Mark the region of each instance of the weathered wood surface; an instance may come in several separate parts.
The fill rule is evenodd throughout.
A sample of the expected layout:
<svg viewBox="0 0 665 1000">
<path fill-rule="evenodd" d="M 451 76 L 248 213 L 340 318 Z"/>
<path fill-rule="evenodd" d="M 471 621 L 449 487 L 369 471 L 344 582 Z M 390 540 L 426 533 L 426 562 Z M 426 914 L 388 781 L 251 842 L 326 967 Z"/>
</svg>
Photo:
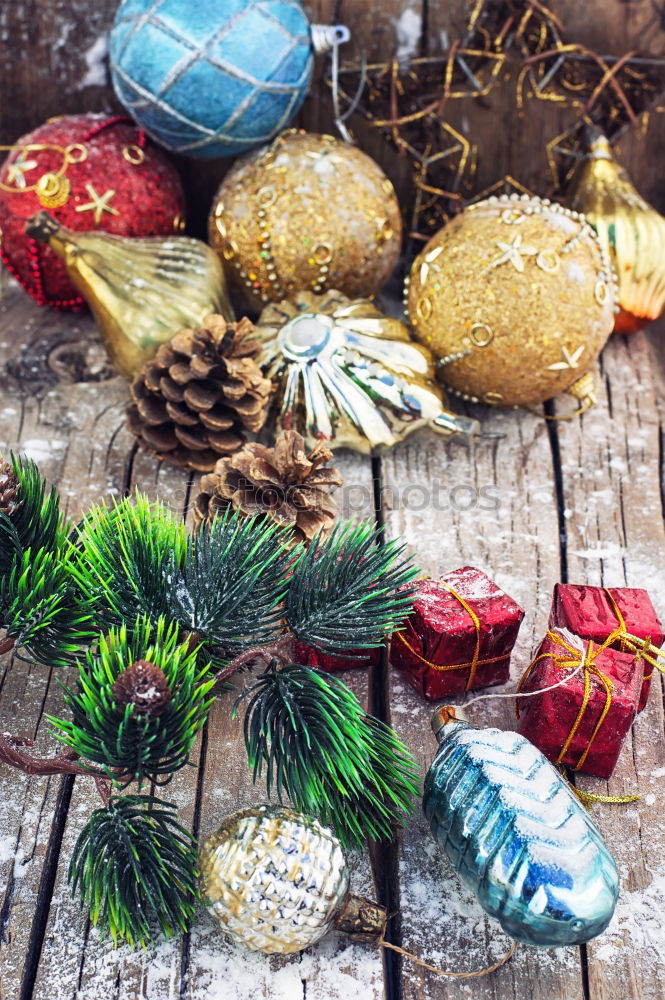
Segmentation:
<svg viewBox="0 0 665 1000">
<path fill-rule="evenodd" d="M 471 446 L 425 433 L 410 439 L 373 466 L 379 489 L 378 516 L 391 535 L 403 534 L 425 570 L 436 574 L 467 562 L 486 568 L 528 611 L 514 659 L 514 679 L 526 663 L 546 623 L 551 588 L 556 579 L 648 586 L 663 615 L 663 528 L 657 442 L 662 430 L 663 369 L 645 336 L 612 340 L 603 354 L 604 398 L 582 420 L 549 424 L 531 414 L 486 412 L 485 433 Z M 73 843 L 96 799 L 89 782 L 28 777 L 1 770 L 0 999 L 103 997 L 200 1000 L 210 998 L 382 997 L 386 983 L 379 954 L 332 937 L 299 960 L 279 961 L 228 952 L 211 922 L 203 914 L 188 938 L 136 956 L 101 941 L 69 895 L 65 874 Z M 21 448 L 34 456 L 61 490 L 73 516 L 101 497 L 139 487 L 185 514 L 191 490 L 188 478 L 136 451 L 121 422 L 126 386 L 107 372 L 89 320 L 60 317 L 38 309 L 12 288 L 2 301 L 3 401 L 4 430 L 0 446 Z M 664 876 L 662 794 L 664 765 L 662 685 L 657 677 L 648 709 L 638 722 L 611 783 L 582 779 L 592 791 L 641 792 L 642 801 L 627 807 L 596 806 L 595 817 L 620 861 L 624 895 L 610 932 L 587 948 L 544 953 L 522 948 L 507 968 L 472 984 L 435 978 L 389 956 L 390 997 L 427 998 L 614 1000 L 624 996 L 657 1000 L 664 969 L 658 919 Z M 393 939 L 448 968 L 473 970 L 498 958 L 507 941 L 460 887 L 417 815 L 410 821 L 397 846 L 397 879 L 389 879 L 390 852 L 380 855 L 374 886 L 367 860 L 356 862 L 353 882 L 360 891 L 380 893 L 397 916 Z M 181 773 L 172 789 L 185 821 L 205 835 L 225 811 L 262 797 L 248 780 L 237 724 L 230 723 L 228 697 L 215 707 L 196 766 Z M 0 684 L 0 726 L 38 739 L 40 753 L 52 747 L 43 716 L 61 711 L 59 688 L 47 670 L 7 661 Z M 426 770 L 435 747 L 429 724 L 431 711 L 398 675 L 351 676 L 357 691 L 380 710 L 384 693 L 386 713 Z M 372 516 L 374 503 L 370 462 L 342 453 L 347 488 L 342 501 L 348 515 Z M 513 724 L 510 701 L 474 705 L 474 720 L 505 726 Z"/>
<path fill-rule="evenodd" d="M 278 1000 L 446 1000 L 655 1000 L 662 996 L 665 945 L 661 901 L 665 892 L 663 682 L 657 676 L 647 711 L 639 719 L 611 783 L 580 779 L 589 791 L 640 792 L 642 799 L 631 806 L 596 806 L 593 813 L 621 865 L 623 896 L 609 932 L 587 948 L 544 953 L 522 948 L 508 966 L 486 980 L 442 980 L 388 955 L 332 937 L 300 958 L 285 962 L 231 953 L 204 914 L 186 939 L 137 956 L 102 942 L 69 896 L 65 874 L 73 843 L 96 800 L 94 788 L 79 779 L 29 778 L 0 767 L 0 1000 L 242 1000 L 256 995 Z M 343 453 L 339 463 L 348 481 L 342 504 L 347 516 L 377 516 L 391 535 L 404 534 L 425 570 L 438 573 L 470 562 L 484 568 L 528 610 L 512 666 L 514 682 L 546 625 L 551 588 L 555 580 L 649 587 L 661 616 L 665 614 L 664 528 L 665 323 L 661 333 L 611 341 L 603 355 L 604 392 L 598 406 L 578 421 L 547 424 L 532 414 L 485 412 L 485 432 L 471 447 L 423 433 L 374 463 Z M 101 498 L 140 488 L 186 516 L 192 481 L 136 450 L 122 423 L 126 384 L 110 372 L 90 321 L 39 310 L 7 284 L 0 307 L 0 449 L 18 448 L 33 456 L 60 490 L 72 516 Z M 119 110 L 104 73 L 102 48 L 118 0 L 23 0 L 0 4 L 0 142 L 8 143 L 54 114 Z M 459 886 L 417 815 L 392 847 L 354 864 L 354 888 L 380 897 L 397 915 L 390 927 L 394 941 L 454 970 L 479 968 L 500 956 L 507 941 Z M 542 194 L 547 188 L 543 146 L 563 122 L 560 110 L 533 101 L 522 119 L 515 116 L 514 87 L 505 79 L 489 98 L 450 111 L 479 150 L 478 182 L 489 183 L 508 173 Z M 313 0 L 305 5 L 315 21 L 347 23 L 354 34 L 347 58 L 389 59 L 398 47 L 397 25 L 416 54 L 437 55 L 461 30 L 467 0 Z M 216 706 L 192 767 L 180 773 L 171 788 L 186 822 L 205 835 L 223 812 L 261 797 L 246 773 L 238 726 L 229 721 L 229 699 Z M 647 0 L 552 0 L 550 7 L 565 23 L 565 37 L 614 54 L 633 49 L 664 55 L 661 5 Z M 70 678 L 6 658 L 0 663 L 0 727 L 37 739 L 40 754 L 53 750 L 45 717 L 63 710 L 58 680 Z M 429 710 L 400 677 L 378 668 L 370 678 L 355 673 L 351 681 L 372 709 L 390 719 L 426 769 L 434 750 Z M 665 206 L 660 166 L 665 150 L 662 114 L 644 137 L 634 133 L 623 138 L 618 152 L 640 189 L 662 212 Z M 194 229 L 202 231 L 209 200 L 225 166 L 182 164 L 193 197 Z M 310 129 L 331 128 L 328 94 L 314 93 L 300 119 Z M 474 720 L 512 726 L 511 701 L 474 705 Z M 408 169 L 376 135 L 368 146 L 398 182 Z M 383 502 L 374 508 L 373 476 Z"/>
</svg>

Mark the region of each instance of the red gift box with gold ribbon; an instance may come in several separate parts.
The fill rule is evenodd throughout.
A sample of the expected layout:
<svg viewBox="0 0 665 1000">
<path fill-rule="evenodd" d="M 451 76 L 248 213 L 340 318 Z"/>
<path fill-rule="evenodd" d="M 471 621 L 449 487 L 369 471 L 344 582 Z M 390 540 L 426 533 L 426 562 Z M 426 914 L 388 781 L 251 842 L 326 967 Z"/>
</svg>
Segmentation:
<svg viewBox="0 0 665 1000">
<path fill-rule="evenodd" d="M 618 759 L 623 743 L 636 715 L 643 680 L 644 662 L 639 656 L 612 648 L 607 641 L 602 644 L 583 639 L 564 628 L 551 628 L 518 685 L 518 693 L 537 692 L 534 696 L 516 700 L 520 733 L 537 746 L 552 763 L 570 765 L 574 770 L 604 778 L 610 778 Z"/>
<path fill-rule="evenodd" d="M 392 635 L 390 661 L 426 699 L 437 700 L 465 691 L 503 683 L 508 680 L 511 654 L 524 614 L 523 609 L 484 573 L 476 568 L 467 566 L 450 573 L 440 579 L 427 579 L 418 581 L 414 597 L 413 610 L 403 629 Z"/>
<path fill-rule="evenodd" d="M 639 588 L 609 588 L 583 585 L 557 584 L 554 589 L 549 626 L 565 627 L 580 637 L 600 644 L 612 637 L 610 644 L 612 648 L 625 652 L 635 652 L 649 640 L 653 648 L 647 652 L 644 677 L 637 711 L 642 710 L 647 702 L 654 665 L 653 660 L 665 638 L 662 625 L 646 590 Z"/>
</svg>

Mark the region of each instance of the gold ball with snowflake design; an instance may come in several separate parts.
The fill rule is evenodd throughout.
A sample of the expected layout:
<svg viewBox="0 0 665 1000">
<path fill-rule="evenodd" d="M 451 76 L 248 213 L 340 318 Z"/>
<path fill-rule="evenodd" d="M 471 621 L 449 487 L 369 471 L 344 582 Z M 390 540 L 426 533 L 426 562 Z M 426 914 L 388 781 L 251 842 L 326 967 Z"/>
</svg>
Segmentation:
<svg viewBox="0 0 665 1000">
<path fill-rule="evenodd" d="M 451 392 L 467 400 L 505 407 L 536 405 L 565 391 L 575 392 L 575 387 L 592 368 L 614 324 L 616 286 L 611 266 L 594 233 L 582 215 L 532 196 L 504 196 L 490 198 L 469 207 L 435 235 L 415 260 L 406 287 L 406 304 L 416 338 L 436 354 L 440 379 Z"/>
</svg>

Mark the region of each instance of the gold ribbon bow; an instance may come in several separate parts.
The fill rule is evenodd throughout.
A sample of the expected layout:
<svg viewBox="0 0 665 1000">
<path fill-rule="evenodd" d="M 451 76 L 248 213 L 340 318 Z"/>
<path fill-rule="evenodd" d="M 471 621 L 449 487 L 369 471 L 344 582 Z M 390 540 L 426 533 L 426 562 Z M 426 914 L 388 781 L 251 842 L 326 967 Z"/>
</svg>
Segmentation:
<svg viewBox="0 0 665 1000">
<path fill-rule="evenodd" d="M 561 763 L 573 741 L 586 712 L 589 703 L 591 690 L 591 678 L 595 676 L 605 690 L 605 704 L 586 747 L 573 769 L 577 771 L 582 768 L 611 706 L 614 684 L 596 665 L 597 657 L 622 635 L 621 629 L 615 629 L 602 644 L 596 646 L 592 641 L 588 642 L 586 653 L 568 641 L 559 631 L 547 631 L 547 637 L 553 644 L 562 649 L 561 653 L 547 652 L 539 653 L 531 662 L 521 677 L 517 687 L 519 693 L 527 679 L 538 662 L 549 658 L 560 670 L 576 670 L 583 664 L 584 682 L 584 693 L 578 713 L 555 763 Z M 516 713 L 519 718 L 520 708 L 518 699 L 516 706 Z"/>
<path fill-rule="evenodd" d="M 405 646 L 412 655 L 427 666 L 438 672 L 444 672 L 465 669 L 469 669 L 469 675 L 465 687 L 466 691 L 471 690 L 478 666 L 487 665 L 505 660 L 509 653 L 504 653 L 495 657 L 479 659 L 480 647 L 480 620 L 471 606 L 452 588 L 446 584 L 443 580 L 439 580 L 440 585 L 444 587 L 460 604 L 469 615 L 475 628 L 475 641 L 474 650 L 471 660 L 464 663 L 452 664 L 437 664 L 428 660 L 415 650 L 405 637 L 403 632 L 395 632 L 394 634 Z"/>
<path fill-rule="evenodd" d="M 609 588 L 603 588 L 616 618 L 618 627 L 612 635 L 619 639 L 621 650 L 630 652 L 640 657 L 652 666 L 651 673 L 645 675 L 643 680 L 651 680 L 654 668 L 665 674 L 665 665 L 661 660 L 664 651 L 652 643 L 650 637 L 640 639 L 629 632 L 624 618 L 612 593 Z"/>
</svg>

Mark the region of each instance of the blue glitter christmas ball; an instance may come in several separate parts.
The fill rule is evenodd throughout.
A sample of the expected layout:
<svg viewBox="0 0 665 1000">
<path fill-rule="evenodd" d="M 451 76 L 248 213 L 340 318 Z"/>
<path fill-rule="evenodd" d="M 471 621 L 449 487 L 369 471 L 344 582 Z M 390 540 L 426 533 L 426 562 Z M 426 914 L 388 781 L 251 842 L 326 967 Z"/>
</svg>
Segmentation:
<svg viewBox="0 0 665 1000">
<path fill-rule="evenodd" d="M 300 107 L 307 93 L 314 60 L 309 20 L 296 0 L 126 0 L 118 8 L 110 38 L 110 60 L 113 83 L 119 100 L 147 133 L 169 150 L 195 157 L 210 158 L 238 154 L 271 139 L 288 124 Z"/>
</svg>

